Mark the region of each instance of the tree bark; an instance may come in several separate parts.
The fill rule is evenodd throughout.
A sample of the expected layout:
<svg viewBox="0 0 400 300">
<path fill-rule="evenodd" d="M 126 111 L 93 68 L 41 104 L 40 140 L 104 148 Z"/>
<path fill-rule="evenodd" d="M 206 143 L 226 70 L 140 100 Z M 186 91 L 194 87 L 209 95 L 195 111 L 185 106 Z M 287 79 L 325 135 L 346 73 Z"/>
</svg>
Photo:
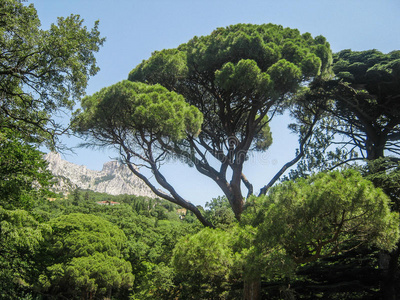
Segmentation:
<svg viewBox="0 0 400 300">
<path fill-rule="evenodd" d="M 385 260 L 385 265 L 379 267 L 384 267 L 383 273 L 384 271 L 383 279 L 381 283 L 382 300 L 396 300 L 400 299 L 399 287 L 398 278 L 399 274 L 398 266 L 398 262 L 400 255 L 400 246 L 398 242 L 396 249 L 390 253 L 381 253 L 379 258 L 381 263 L 381 260 Z"/>
<path fill-rule="evenodd" d="M 397 243 L 395 250 L 390 253 L 384 252 L 379 253 L 379 267 L 383 274 L 380 281 L 380 286 L 381 296 L 383 300 L 396 300 L 400 299 L 399 280 L 398 264 L 400 255 L 400 243 Z M 384 152 L 385 146 L 387 142 L 387 135 L 379 134 L 375 140 L 368 136 L 367 143 L 367 159 L 370 161 L 385 157 Z M 374 182 L 375 186 L 380 187 L 385 191 L 384 187 L 380 186 L 379 182 Z M 374 172 L 385 172 L 384 167 L 383 167 Z"/>
<path fill-rule="evenodd" d="M 255 277 L 257 278 L 246 280 L 245 280 L 244 284 L 244 288 L 243 299 L 246 300 L 260 300 L 261 298 L 261 278 L 259 277 Z"/>
</svg>

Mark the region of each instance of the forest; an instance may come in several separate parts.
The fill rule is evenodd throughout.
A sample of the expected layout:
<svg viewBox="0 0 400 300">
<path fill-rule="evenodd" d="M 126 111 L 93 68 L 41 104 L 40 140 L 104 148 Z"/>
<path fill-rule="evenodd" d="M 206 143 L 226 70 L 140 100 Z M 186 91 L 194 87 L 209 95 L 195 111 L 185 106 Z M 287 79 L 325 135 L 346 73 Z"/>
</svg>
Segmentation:
<svg viewBox="0 0 400 300">
<path fill-rule="evenodd" d="M 242 299 L 400 299 L 399 245 L 400 178 L 400 49 L 385 54 L 377 50 L 354 51 L 346 49 L 333 54 L 326 38 L 273 24 L 238 24 L 216 29 L 207 36 L 195 37 L 173 49 L 157 51 L 132 69 L 125 80 L 104 88 L 92 95 L 85 95 L 88 80 L 98 72 L 95 55 L 105 42 L 96 23 L 88 29 L 78 15 L 61 18 L 47 30 L 42 30 L 35 7 L 20 0 L 3 0 L 0 7 L 0 299 Z M 88 147 L 99 149 L 112 147 L 118 151 L 120 161 L 148 185 L 157 197 L 153 199 L 128 195 L 113 196 L 77 189 L 65 194 L 52 192 L 53 179 L 40 148 L 45 146 L 53 150 L 68 151 L 58 139 L 65 134 L 80 136 Z M 270 125 L 279 114 L 291 117 L 288 127 L 299 139 L 295 154 L 257 192 L 243 170 L 251 155 L 266 152 L 279 135 L 270 131 Z M 162 165 L 174 161 L 184 162 L 217 185 L 221 193 L 201 207 L 182 196 L 163 172 Z M 69 112 L 71 119 L 67 126 L 54 116 L 61 111 Z M 137 166 L 148 169 L 152 176 L 139 172 Z"/>
</svg>

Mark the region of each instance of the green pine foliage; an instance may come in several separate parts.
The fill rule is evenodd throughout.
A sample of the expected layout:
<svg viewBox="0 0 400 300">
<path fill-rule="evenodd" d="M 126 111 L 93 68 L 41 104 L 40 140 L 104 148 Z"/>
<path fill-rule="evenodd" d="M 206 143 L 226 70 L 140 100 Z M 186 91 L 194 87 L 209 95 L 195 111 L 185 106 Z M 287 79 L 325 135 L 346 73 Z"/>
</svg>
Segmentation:
<svg viewBox="0 0 400 300">
<path fill-rule="evenodd" d="M 291 182 L 285 182 L 272 188 L 267 196 L 249 199 L 242 220 L 223 229 L 204 229 L 198 233 L 182 238 L 176 246 L 173 255 L 172 263 L 180 282 L 180 295 L 186 299 L 224 299 L 241 298 L 243 287 L 237 283 L 261 281 L 265 287 L 263 294 L 266 299 L 280 299 L 284 293 L 289 298 L 300 292 L 302 299 L 311 299 L 318 296 L 333 299 L 360 299 L 364 296 L 375 295 L 377 286 L 373 283 L 370 288 L 365 288 L 378 273 L 368 265 L 377 261 L 366 249 L 370 248 L 390 251 L 394 249 L 399 238 L 399 217 L 397 213 L 390 210 L 390 200 L 381 190 L 376 188 L 357 171 L 349 170 L 342 172 L 320 173 L 307 179 L 301 179 Z M 351 286 L 351 277 L 360 274 L 361 269 L 364 274 L 359 284 Z M 353 265 L 353 271 L 347 273 L 347 277 L 337 277 L 340 271 L 347 271 Z M 215 199 L 210 205 L 220 208 L 221 199 Z M 338 290 L 334 291 L 336 285 Z"/>
<path fill-rule="evenodd" d="M 46 237 L 41 250 L 38 254 L 42 263 L 46 265 L 39 277 L 36 287 L 39 292 L 51 294 L 50 299 L 56 299 L 63 297 L 70 299 L 79 299 L 83 294 L 86 300 L 96 296 L 98 298 L 115 296 L 126 293 L 132 288 L 134 280 L 131 264 L 123 258 L 122 252 L 126 243 L 126 237 L 121 229 L 104 219 L 90 214 L 74 213 L 54 218 L 48 223 L 53 231 Z"/>
</svg>

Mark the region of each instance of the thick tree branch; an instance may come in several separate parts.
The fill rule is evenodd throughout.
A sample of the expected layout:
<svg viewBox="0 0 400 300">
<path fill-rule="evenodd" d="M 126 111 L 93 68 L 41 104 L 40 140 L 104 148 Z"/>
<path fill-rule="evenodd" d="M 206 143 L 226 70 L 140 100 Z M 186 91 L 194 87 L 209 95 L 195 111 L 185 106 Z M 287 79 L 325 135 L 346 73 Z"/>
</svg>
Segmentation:
<svg viewBox="0 0 400 300">
<path fill-rule="evenodd" d="M 148 178 L 135 169 L 131 162 L 131 157 L 129 149 L 122 145 L 121 145 L 125 152 L 124 154 L 121 150 L 120 154 L 124 157 L 124 161 L 132 173 L 145 182 L 146 185 L 158 196 L 166 200 L 181 206 L 193 212 L 200 222 L 205 226 L 210 227 L 214 227 L 210 222 L 206 220 L 197 207 L 188 201 L 182 198 L 168 182 L 165 178 L 160 172 L 154 162 L 151 164 L 151 168 L 156 179 L 158 183 L 169 191 L 172 195 L 167 195 L 159 190 L 150 182 Z"/>
</svg>

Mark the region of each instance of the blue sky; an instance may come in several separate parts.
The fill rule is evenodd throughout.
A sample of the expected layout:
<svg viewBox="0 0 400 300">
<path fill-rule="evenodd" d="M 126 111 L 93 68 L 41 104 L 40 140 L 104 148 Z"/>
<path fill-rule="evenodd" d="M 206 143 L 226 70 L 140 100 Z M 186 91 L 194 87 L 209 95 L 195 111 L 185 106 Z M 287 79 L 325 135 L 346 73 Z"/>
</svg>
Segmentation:
<svg viewBox="0 0 400 300">
<path fill-rule="evenodd" d="M 194 36 L 206 35 L 216 28 L 239 23 L 251 23 L 255 24 L 272 23 L 299 29 L 301 33 L 310 32 L 313 36 L 322 35 L 329 41 L 334 52 L 344 49 L 360 50 L 377 49 L 383 52 L 400 49 L 400 1 L 396 0 L 371 1 L 367 0 L 286 0 L 280 1 L 258 0 L 237 1 L 233 0 L 117 0 L 110 1 L 100 0 L 30 0 L 35 5 L 44 30 L 57 21 L 57 17 L 78 14 L 85 20 L 85 25 L 90 28 L 96 20 L 100 20 L 100 32 L 107 40 L 96 57 L 101 71 L 89 81 L 87 94 L 92 94 L 102 88 L 127 78 L 130 71 L 144 59 L 148 58 L 153 51 L 176 47 Z M 271 126 L 274 142 L 269 151 L 250 158 L 245 168 L 245 173 L 253 184 L 256 191 L 264 185 L 283 164 L 294 156 L 296 145 L 296 138 L 288 133 L 284 119 L 277 119 Z M 217 186 L 211 181 L 189 168 L 178 163 L 173 162 L 163 168 L 167 177 L 182 195 L 194 203 L 203 205 L 212 198 L 221 194 Z M 111 151 L 75 149 L 76 154 L 65 154 L 63 158 L 91 169 L 100 170 L 105 162 L 116 155 Z M 64 137 L 63 142 L 72 148 L 81 141 Z"/>
</svg>

